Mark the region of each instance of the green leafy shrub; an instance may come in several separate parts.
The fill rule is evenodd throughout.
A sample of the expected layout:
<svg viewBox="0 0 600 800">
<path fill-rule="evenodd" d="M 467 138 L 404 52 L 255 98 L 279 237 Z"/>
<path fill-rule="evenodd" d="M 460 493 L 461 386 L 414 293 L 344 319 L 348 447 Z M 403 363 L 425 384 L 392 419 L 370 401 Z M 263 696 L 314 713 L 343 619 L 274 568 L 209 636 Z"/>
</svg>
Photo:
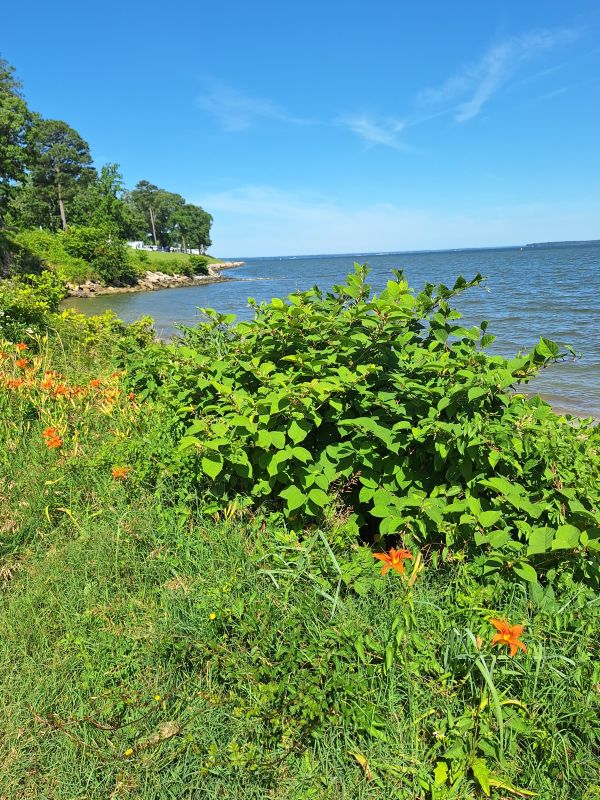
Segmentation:
<svg viewBox="0 0 600 800">
<path fill-rule="evenodd" d="M 21 251 L 21 256 L 17 256 L 17 266 L 19 272 L 31 272 L 42 268 L 54 271 L 65 281 L 75 283 L 98 277 L 92 265 L 82 257 L 67 251 L 62 233 L 54 233 L 38 229 L 23 230 L 14 236 L 15 242 Z"/>
<path fill-rule="evenodd" d="M 40 271 L 42 267 L 42 261 L 40 257 L 14 234 L 5 230 L 0 230 L 0 276 L 5 277 L 15 274 L 25 274 L 34 273 Z"/>
<path fill-rule="evenodd" d="M 201 255 L 193 255 L 193 254 L 189 256 L 189 262 L 194 274 L 208 275 L 209 271 L 208 265 L 210 260 L 207 256 Z"/>
<path fill-rule="evenodd" d="M 209 323 L 185 332 L 184 340 L 154 372 L 147 362 L 136 371 L 136 389 L 159 395 L 174 408 L 173 437 L 179 441 L 177 458 L 195 466 L 196 485 L 207 493 L 208 510 L 222 508 L 237 494 L 253 505 L 281 510 L 294 528 L 324 517 L 343 538 L 401 536 L 405 542 L 426 546 L 442 554 L 468 554 L 486 574 L 508 570 L 524 580 L 536 581 L 536 572 L 558 561 L 572 558 L 589 579 L 597 576 L 597 552 L 600 546 L 600 490 L 595 477 L 600 462 L 598 429 L 558 418 L 545 402 L 513 394 L 515 387 L 530 380 L 541 367 L 567 354 L 545 338 L 530 352 L 509 360 L 483 352 L 493 339 L 485 327 L 465 329 L 449 301 L 465 289 L 480 283 L 459 278 L 452 289 L 428 284 L 415 296 L 400 272 L 378 297 L 370 297 L 366 268 L 358 267 L 345 285 L 326 295 L 315 289 L 255 307 L 255 319 L 232 327 L 233 317 L 209 312 Z"/>
<path fill-rule="evenodd" d="M 53 273 L 45 271 L 38 275 L 25 275 L 0 282 L 0 336 L 13 341 L 26 339 L 33 334 L 44 332 L 50 321 L 50 315 L 58 310 L 60 300 L 64 297 L 65 289 L 63 282 Z"/>
<path fill-rule="evenodd" d="M 40 268 L 54 270 L 65 282 L 80 283 L 89 280 L 97 280 L 111 284 L 130 284 L 136 280 L 137 274 L 129 259 L 125 245 L 111 235 L 110 231 L 100 228 L 80 226 L 69 226 L 66 231 L 60 231 L 56 233 L 35 229 L 21 231 L 13 237 L 16 246 L 14 259 L 19 272 L 27 272 Z"/>
<path fill-rule="evenodd" d="M 72 309 L 66 309 L 53 317 L 52 325 L 66 345 L 73 348 L 80 345 L 87 349 L 91 348 L 102 351 L 106 357 L 106 353 L 132 352 L 149 346 L 154 339 L 155 335 L 152 318 L 146 316 L 132 323 L 127 324 L 120 320 L 114 312 L 107 310 L 102 314 L 89 316 Z"/>
<path fill-rule="evenodd" d="M 126 246 L 120 241 L 114 238 L 107 229 L 79 226 L 69 226 L 65 232 L 61 234 L 65 251 L 70 255 L 81 259 L 90 264 L 103 282 L 113 284 L 129 284 L 135 282 L 137 276 L 127 256 Z"/>
</svg>

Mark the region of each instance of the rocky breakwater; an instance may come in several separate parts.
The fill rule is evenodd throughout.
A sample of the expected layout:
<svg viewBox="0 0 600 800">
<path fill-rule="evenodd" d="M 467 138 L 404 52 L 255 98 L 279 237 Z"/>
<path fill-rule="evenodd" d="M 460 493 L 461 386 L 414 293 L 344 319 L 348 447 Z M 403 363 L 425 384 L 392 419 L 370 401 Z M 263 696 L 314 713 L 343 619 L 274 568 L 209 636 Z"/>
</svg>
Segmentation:
<svg viewBox="0 0 600 800">
<path fill-rule="evenodd" d="M 139 278 L 135 284 L 124 286 L 107 286 L 95 281 L 86 281 L 80 284 L 67 284 L 67 296 L 72 297 L 88 298 L 100 295 L 148 291 L 197 285 L 205 283 L 228 280 L 221 275 L 221 271 L 241 266 L 245 263 L 240 261 L 237 262 L 216 262 L 208 265 L 208 273 L 190 276 L 181 274 L 175 274 L 171 275 L 157 271 L 149 271 Z"/>
</svg>

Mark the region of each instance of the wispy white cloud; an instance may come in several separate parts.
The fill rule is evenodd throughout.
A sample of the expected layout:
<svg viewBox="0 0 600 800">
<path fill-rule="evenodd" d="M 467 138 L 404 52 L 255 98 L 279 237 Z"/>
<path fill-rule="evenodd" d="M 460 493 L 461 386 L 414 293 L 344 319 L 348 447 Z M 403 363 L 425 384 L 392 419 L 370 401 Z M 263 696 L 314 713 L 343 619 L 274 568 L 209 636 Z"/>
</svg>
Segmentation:
<svg viewBox="0 0 600 800">
<path fill-rule="evenodd" d="M 536 98 L 536 102 L 544 102 L 550 100 L 563 94 L 569 91 L 570 86 L 564 86 L 545 93 Z"/>
<path fill-rule="evenodd" d="M 339 119 L 339 124 L 347 128 L 370 145 L 382 145 L 399 150 L 406 150 L 411 149 L 398 137 L 405 127 L 403 120 L 388 118 L 380 121 L 364 114 L 358 115 L 347 115 Z"/>
<path fill-rule="evenodd" d="M 314 124 L 311 120 L 296 117 L 283 107 L 278 105 L 267 99 L 247 95 L 232 87 L 222 82 L 210 80 L 207 84 L 207 91 L 197 99 L 197 103 L 200 108 L 213 116 L 225 131 L 232 132 L 245 130 L 253 126 L 262 120 L 278 121 L 284 123 L 300 125 Z"/>
<path fill-rule="evenodd" d="M 469 65 L 438 87 L 421 92 L 418 99 L 422 107 L 437 107 L 448 104 L 457 122 L 465 122 L 477 116 L 488 101 L 516 75 L 525 63 L 557 48 L 573 42 L 578 37 L 578 32 L 570 28 L 556 28 L 530 32 L 503 40 L 489 47 L 479 61 Z"/>
<path fill-rule="evenodd" d="M 229 132 L 243 131 L 267 120 L 290 125 L 331 125 L 347 129 L 369 146 L 384 146 L 398 151 L 415 152 L 402 134 L 409 128 L 446 114 L 452 114 L 457 122 L 465 122 L 477 116 L 492 97 L 518 76 L 521 83 L 550 75 L 565 65 L 546 66 L 532 76 L 523 75 L 525 64 L 574 41 L 580 33 L 572 28 L 562 27 L 532 31 L 504 39 L 490 46 L 478 61 L 469 64 L 439 86 L 421 91 L 416 98 L 417 112 L 401 118 L 394 116 L 382 117 L 367 113 L 347 113 L 333 120 L 316 120 L 297 115 L 267 98 L 248 95 L 222 81 L 205 80 L 206 90 L 197 100 L 198 106 L 215 119 L 222 129 Z M 561 93 L 561 88 L 554 95 Z"/>
</svg>

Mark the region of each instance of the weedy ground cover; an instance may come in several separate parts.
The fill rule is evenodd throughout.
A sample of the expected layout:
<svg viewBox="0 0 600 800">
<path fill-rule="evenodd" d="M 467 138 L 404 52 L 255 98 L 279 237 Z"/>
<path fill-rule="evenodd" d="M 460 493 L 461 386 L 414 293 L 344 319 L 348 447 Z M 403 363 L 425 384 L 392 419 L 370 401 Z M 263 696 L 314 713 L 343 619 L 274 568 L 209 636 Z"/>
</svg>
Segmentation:
<svg viewBox="0 0 600 800">
<path fill-rule="evenodd" d="M 397 322 L 412 329 L 414 348 L 402 366 L 397 331 L 360 341 L 371 323 L 359 282 L 356 297 L 276 303 L 258 312 L 258 327 L 231 328 L 231 321 L 217 316 L 172 347 L 154 343 L 144 324 L 128 328 L 109 317 L 92 320 L 45 310 L 38 334 L 21 327 L 0 345 L 0 576 L 1 798 L 77 798 L 420 798 L 424 800 L 489 797 L 598 798 L 598 601 L 593 540 L 597 537 L 597 430 L 554 417 L 540 401 L 511 400 L 496 374 L 510 368 L 481 356 L 481 335 L 452 353 L 453 329 L 445 340 L 404 313 Z M 411 496 L 399 523 L 386 528 L 363 479 L 392 481 L 394 457 L 409 484 L 386 489 L 386 498 Z M 546 343 L 512 367 L 513 381 L 558 354 Z M 346 460 L 331 452 L 334 422 L 341 440 L 359 453 Z M 358 383 L 340 369 L 346 344 L 348 373 L 386 359 L 385 368 L 366 370 Z M 395 411 L 385 396 L 389 382 L 397 381 L 396 422 L 410 420 L 411 428 L 389 425 Z M 286 342 L 277 335 L 294 306 L 303 312 Z M 309 477 L 326 475 L 322 453 L 341 474 L 320 485 Z M 332 317 L 319 346 L 309 344 L 328 312 Z M 543 551 L 532 547 L 532 529 L 546 528 Z M 306 501 L 291 508 L 289 486 L 296 486 Z M 358 425 L 347 421 L 367 418 L 389 432 Z M 322 506 L 309 496 L 315 486 L 328 496 Z M 298 364 L 300 331 L 305 333 L 304 363 Z M 522 490 L 501 492 L 494 477 Z M 252 491 L 263 480 L 271 491 Z"/>
</svg>

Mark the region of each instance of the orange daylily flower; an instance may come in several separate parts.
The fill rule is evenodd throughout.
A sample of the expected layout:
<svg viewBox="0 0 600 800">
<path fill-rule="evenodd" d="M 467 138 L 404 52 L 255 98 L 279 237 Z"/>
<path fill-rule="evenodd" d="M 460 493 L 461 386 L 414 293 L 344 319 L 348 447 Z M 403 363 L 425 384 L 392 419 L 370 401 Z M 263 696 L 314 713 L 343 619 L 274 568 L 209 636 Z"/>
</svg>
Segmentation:
<svg viewBox="0 0 600 800">
<path fill-rule="evenodd" d="M 45 378 L 44 380 L 40 382 L 40 388 L 44 390 L 48 390 L 52 388 L 53 384 L 53 382 L 51 378 Z"/>
<path fill-rule="evenodd" d="M 510 625 L 506 620 L 500 619 L 491 619 L 490 622 L 496 629 L 499 632 L 492 637 L 492 645 L 505 645 L 510 647 L 509 657 L 514 657 L 518 648 L 522 649 L 526 654 L 527 649 L 524 643 L 518 638 L 522 635 L 524 628 L 522 625 Z"/>
<path fill-rule="evenodd" d="M 57 384 L 54 388 L 54 395 L 57 396 L 65 396 L 69 394 L 69 390 L 68 387 L 63 384 Z"/>
<path fill-rule="evenodd" d="M 58 436 L 53 436 L 55 437 L 50 437 L 45 440 L 45 445 L 50 449 L 56 449 L 62 447 L 63 443 L 63 439 Z"/>
<path fill-rule="evenodd" d="M 89 386 L 93 388 L 99 388 L 102 384 L 100 380 L 98 379 L 93 379 L 89 381 Z"/>
<path fill-rule="evenodd" d="M 24 369 L 29 365 L 29 361 L 27 359 L 23 358 L 15 361 L 15 365 L 20 368 Z"/>
<path fill-rule="evenodd" d="M 28 349 L 28 345 L 26 343 L 20 342 L 15 345 L 17 350 L 22 351 L 26 350 Z"/>
<path fill-rule="evenodd" d="M 391 548 L 388 553 L 373 553 L 373 557 L 384 562 L 381 574 L 385 576 L 390 567 L 400 574 L 405 574 L 404 560 L 413 560 L 413 556 L 408 550 Z"/>
<path fill-rule="evenodd" d="M 24 381 L 21 379 L 8 379 L 7 384 L 8 388 L 13 389 L 19 388 L 24 385 Z"/>
<path fill-rule="evenodd" d="M 129 475 L 131 468 L 129 467 L 121 467 L 115 466 L 112 470 L 112 477 L 118 480 L 122 480 L 126 479 Z"/>
<path fill-rule="evenodd" d="M 58 429 L 55 427 L 48 427 L 42 432 L 42 436 L 44 440 L 45 445 L 50 449 L 55 449 L 59 448 L 63 445 L 64 441 L 58 434 Z"/>
</svg>

